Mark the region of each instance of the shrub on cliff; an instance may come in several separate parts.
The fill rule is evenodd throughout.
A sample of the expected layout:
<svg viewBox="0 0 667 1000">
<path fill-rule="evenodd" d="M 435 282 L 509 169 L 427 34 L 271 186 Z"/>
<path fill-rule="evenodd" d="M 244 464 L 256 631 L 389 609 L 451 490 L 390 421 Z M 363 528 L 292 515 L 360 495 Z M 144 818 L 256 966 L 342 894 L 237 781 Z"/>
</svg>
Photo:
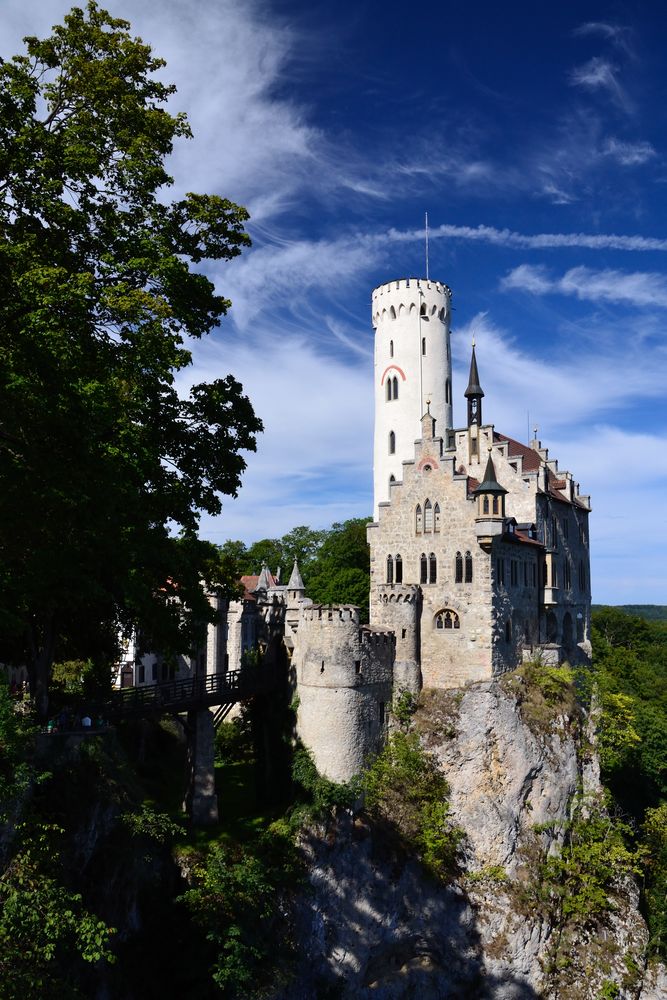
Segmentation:
<svg viewBox="0 0 667 1000">
<path fill-rule="evenodd" d="M 452 825 L 449 813 L 449 786 L 434 757 L 421 747 L 417 733 L 396 732 L 390 738 L 385 748 L 376 758 L 361 780 L 366 794 L 366 807 L 370 815 L 395 831 L 406 846 L 416 851 L 432 874 L 443 879 L 455 869 L 457 851 L 464 832 Z"/>
</svg>

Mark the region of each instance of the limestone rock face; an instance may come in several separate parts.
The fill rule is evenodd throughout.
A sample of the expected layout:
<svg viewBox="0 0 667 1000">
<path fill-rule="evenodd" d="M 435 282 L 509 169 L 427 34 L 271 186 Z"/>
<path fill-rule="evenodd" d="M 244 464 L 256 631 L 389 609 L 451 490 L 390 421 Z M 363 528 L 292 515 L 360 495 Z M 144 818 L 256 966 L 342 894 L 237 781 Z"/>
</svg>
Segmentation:
<svg viewBox="0 0 667 1000">
<path fill-rule="evenodd" d="M 578 786 L 595 792 L 598 780 L 594 763 L 578 763 L 574 725 L 566 717 L 541 725 L 527 725 L 514 694 L 496 682 L 484 682 L 456 692 L 426 693 L 415 720 L 423 745 L 437 758 L 451 787 L 452 821 L 465 831 L 461 874 L 450 885 L 435 884 L 416 859 L 361 818 L 341 816 L 326 829 L 313 829 L 303 840 L 311 890 L 297 900 L 295 933 L 304 959 L 289 990 L 276 996 L 299 1000 L 321 997 L 379 1000 L 455 998 L 501 1000 L 596 1000 L 607 983 L 617 984 L 619 1000 L 654 1000 L 667 995 L 662 971 L 643 972 L 647 930 L 639 910 L 635 883 L 619 884 L 615 910 L 573 942 L 571 965 L 555 979 L 549 970 L 554 944 L 562 930 L 520 902 L 519 892 L 536 824 L 549 824 L 546 847 L 556 851 Z"/>
</svg>

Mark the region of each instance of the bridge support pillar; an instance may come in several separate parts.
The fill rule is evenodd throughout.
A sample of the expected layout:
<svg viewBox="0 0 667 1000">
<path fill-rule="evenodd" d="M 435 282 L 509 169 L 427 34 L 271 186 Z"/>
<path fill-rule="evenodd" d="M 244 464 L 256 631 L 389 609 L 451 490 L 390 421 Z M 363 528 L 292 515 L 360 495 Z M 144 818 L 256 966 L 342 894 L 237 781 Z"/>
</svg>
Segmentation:
<svg viewBox="0 0 667 1000">
<path fill-rule="evenodd" d="M 213 714 L 208 708 L 188 712 L 187 721 L 189 784 L 185 806 L 194 826 L 206 826 L 218 823 L 218 803 L 215 788 L 215 731 Z"/>
</svg>

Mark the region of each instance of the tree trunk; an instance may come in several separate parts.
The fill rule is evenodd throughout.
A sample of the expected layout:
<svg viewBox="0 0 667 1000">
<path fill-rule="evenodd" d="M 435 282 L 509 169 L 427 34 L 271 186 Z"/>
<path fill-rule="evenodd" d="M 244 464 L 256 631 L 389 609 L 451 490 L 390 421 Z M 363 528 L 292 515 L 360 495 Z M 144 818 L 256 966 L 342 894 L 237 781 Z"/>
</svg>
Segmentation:
<svg viewBox="0 0 667 1000">
<path fill-rule="evenodd" d="M 46 722 L 48 718 L 49 696 L 49 684 L 55 648 L 55 627 L 53 614 L 49 614 L 44 617 L 40 627 L 34 626 L 29 629 L 28 644 L 30 651 L 30 659 L 27 666 L 30 684 L 30 693 L 34 703 L 38 721 L 42 723 Z"/>
</svg>

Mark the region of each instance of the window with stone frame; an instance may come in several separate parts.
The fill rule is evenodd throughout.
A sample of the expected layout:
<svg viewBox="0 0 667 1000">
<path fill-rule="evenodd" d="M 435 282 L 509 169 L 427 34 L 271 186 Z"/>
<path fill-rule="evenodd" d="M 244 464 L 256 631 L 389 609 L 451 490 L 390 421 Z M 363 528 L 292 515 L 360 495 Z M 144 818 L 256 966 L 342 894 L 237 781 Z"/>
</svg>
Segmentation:
<svg viewBox="0 0 667 1000">
<path fill-rule="evenodd" d="M 420 583 L 426 584 L 428 579 L 428 562 L 426 554 L 422 553 L 420 557 Z"/>
<path fill-rule="evenodd" d="M 402 558 L 400 554 L 396 554 L 395 559 L 395 582 L 398 584 L 402 583 L 403 574 L 402 571 Z"/>
<path fill-rule="evenodd" d="M 455 558 L 455 583 L 463 583 L 463 558 L 461 552 L 457 551 Z"/>
<path fill-rule="evenodd" d="M 389 584 L 393 584 L 394 580 L 394 564 L 393 557 L 390 555 L 387 556 L 386 571 L 386 582 Z"/>
<path fill-rule="evenodd" d="M 440 532 L 441 518 L 440 506 L 436 501 L 433 508 L 434 524 L 434 532 Z"/>
<path fill-rule="evenodd" d="M 417 534 L 422 533 L 423 529 L 423 516 L 421 504 L 417 504 L 415 511 L 415 530 Z"/>
<path fill-rule="evenodd" d="M 454 630 L 458 630 L 460 627 L 460 622 L 458 614 L 454 611 L 450 609 L 443 609 L 435 615 L 435 629 L 439 631 Z"/>
<path fill-rule="evenodd" d="M 429 555 L 429 583 L 434 585 L 437 581 L 437 560 L 435 555 L 432 551 Z"/>
<path fill-rule="evenodd" d="M 473 579 L 473 561 L 472 556 L 470 551 L 466 551 L 464 559 L 465 567 L 465 583 L 472 583 Z"/>
<path fill-rule="evenodd" d="M 393 430 L 389 432 L 388 446 L 389 454 L 394 454 L 396 449 L 396 438 L 395 433 Z"/>
</svg>

